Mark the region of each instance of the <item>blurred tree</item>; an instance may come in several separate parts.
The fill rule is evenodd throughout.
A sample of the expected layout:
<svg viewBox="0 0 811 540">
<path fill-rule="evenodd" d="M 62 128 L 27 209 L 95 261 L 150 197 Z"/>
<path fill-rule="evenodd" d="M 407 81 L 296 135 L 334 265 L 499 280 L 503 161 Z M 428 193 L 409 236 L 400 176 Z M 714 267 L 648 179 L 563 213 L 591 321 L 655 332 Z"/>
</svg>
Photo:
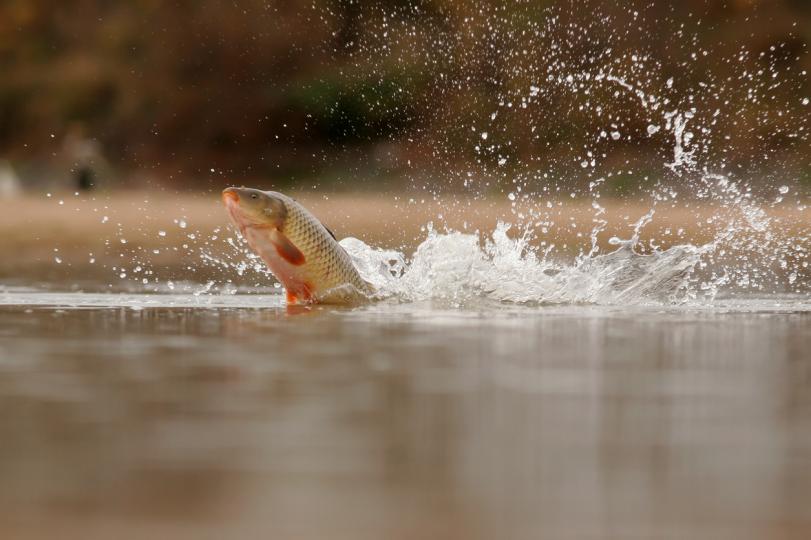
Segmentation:
<svg viewBox="0 0 811 540">
<path fill-rule="evenodd" d="M 212 167 L 238 175 L 293 173 L 314 174 L 369 145 L 394 145 L 416 167 L 462 170 L 465 163 L 495 174 L 508 174 L 510 163 L 535 164 L 563 169 L 578 166 L 583 140 L 605 128 L 607 118 L 623 118 L 622 132 L 642 134 L 630 143 L 606 141 L 598 145 L 615 152 L 659 152 L 661 136 L 647 137 L 648 120 L 638 113 L 638 97 L 607 86 L 588 96 L 548 83 L 529 107 L 519 98 L 553 72 L 594 73 L 607 69 L 634 75 L 637 85 L 686 104 L 711 72 L 719 82 L 771 70 L 795 74 L 808 69 L 811 10 L 798 0 L 675 0 L 612 2 L 397 0 L 315 0 L 311 3 L 276 0 L 117 1 L 109 0 L 7 0 L 0 5 L 0 154 L 22 159 L 48 159 L 72 123 L 82 123 L 90 137 L 101 141 L 112 162 L 124 169 L 155 169 L 179 177 L 202 178 Z M 806 78 L 769 89 L 774 100 L 755 103 L 747 90 L 760 83 L 752 79 L 718 89 L 716 100 L 708 92 L 700 109 L 710 115 L 718 105 L 739 112 L 712 121 L 715 129 L 706 136 L 723 142 L 707 146 L 736 166 L 746 167 L 756 153 L 791 151 L 808 140 L 769 136 L 791 117 L 784 104 L 801 107 L 801 100 L 811 92 Z M 650 72 L 642 72 L 630 53 L 644 57 Z M 671 77 L 676 80 L 671 90 L 662 85 Z M 602 104 L 599 116 L 592 108 L 595 102 Z"/>
</svg>

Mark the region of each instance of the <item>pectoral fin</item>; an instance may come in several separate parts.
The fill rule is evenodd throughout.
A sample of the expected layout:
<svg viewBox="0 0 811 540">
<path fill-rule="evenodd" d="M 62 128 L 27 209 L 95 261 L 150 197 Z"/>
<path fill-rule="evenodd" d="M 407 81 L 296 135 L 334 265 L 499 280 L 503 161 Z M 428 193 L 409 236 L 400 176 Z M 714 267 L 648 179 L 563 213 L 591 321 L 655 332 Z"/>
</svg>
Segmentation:
<svg viewBox="0 0 811 540">
<path fill-rule="evenodd" d="M 271 232 L 270 238 L 279 255 L 282 259 L 295 266 L 299 266 L 305 263 L 305 256 L 283 233 L 278 230 L 275 230 Z"/>
</svg>

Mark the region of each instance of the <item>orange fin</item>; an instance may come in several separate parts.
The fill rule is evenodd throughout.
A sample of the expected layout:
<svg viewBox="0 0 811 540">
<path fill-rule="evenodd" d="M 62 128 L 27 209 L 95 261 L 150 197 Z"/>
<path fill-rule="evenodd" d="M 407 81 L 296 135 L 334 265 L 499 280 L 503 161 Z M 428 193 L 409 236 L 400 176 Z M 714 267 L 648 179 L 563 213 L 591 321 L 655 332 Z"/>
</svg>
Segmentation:
<svg viewBox="0 0 811 540">
<path fill-rule="evenodd" d="M 314 297 L 312 291 L 312 286 L 305 281 L 295 293 L 287 289 L 286 294 L 287 305 L 296 305 L 309 303 L 313 301 Z"/>
<path fill-rule="evenodd" d="M 284 234 L 277 230 L 274 230 L 271 234 L 271 240 L 275 247 L 280 257 L 289 263 L 295 266 L 299 266 L 305 263 L 305 259 L 304 255 Z"/>
</svg>

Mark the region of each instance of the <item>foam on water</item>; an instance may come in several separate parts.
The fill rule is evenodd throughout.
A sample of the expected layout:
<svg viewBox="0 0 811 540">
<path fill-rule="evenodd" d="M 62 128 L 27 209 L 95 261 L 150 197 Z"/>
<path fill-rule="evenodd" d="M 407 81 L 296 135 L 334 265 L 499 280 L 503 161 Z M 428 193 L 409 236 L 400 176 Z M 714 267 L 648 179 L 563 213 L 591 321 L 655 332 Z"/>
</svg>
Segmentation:
<svg viewBox="0 0 811 540">
<path fill-rule="evenodd" d="M 808 283 L 796 283 L 796 272 L 807 268 L 807 238 L 782 233 L 779 227 L 774 231 L 775 220 L 767 217 L 761 208 L 748 202 L 726 178 L 713 176 L 707 180 L 717 181 L 721 190 L 735 196 L 727 216 L 718 217 L 714 239 L 701 245 L 686 243 L 663 249 L 643 246 L 640 241 L 641 231 L 654 219 L 654 209 L 637 221 L 629 239 L 610 238 L 609 242 L 616 250 L 601 254 L 596 246 L 596 237 L 602 226 L 595 227 L 592 249 L 569 261 L 548 249 L 543 250 L 530 243 L 531 231 L 525 228 L 522 234 L 510 235 L 513 225 L 502 222 L 489 234 L 437 231 L 430 227 L 428 235 L 409 260 L 402 252 L 374 248 L 355 238 L 343 239 L 341 244 L 350 254 L 363 277 L 377 288 L 380 297 L 409 302 L 443 298 L 461 303 L 477 297 L 512 303 L 585 303 L 605 305 L 713 305 L 719 297 L 790 293 L 808 296 Z"/>
<path fill-rule="evenodd" d="M 478 297 L 504 302 L 521 303 L 580 303 L 637 305 L 659 303 L 680 303 L 698 298 L 692 281 L 693 271 L 709 248 L 685 245 L 646 255 L 636 252 L 636 238 L 622 242 L 616 250 L 608 254 L 582 257 L 571 264 L 563 264 L 545 256 L 528 245 L 526 236 L 509 237 L 510 225 L 501 223 L 483 242 L 479 235 L 457 232 L 441 233 L 431 230 L 427 238 L 417 249 L 409 264 L 400 252 L 375 249 L 354 238 L 343 239 L 340 244 L 349 252 L 364 278 L 376 286 L 381 298 L 393 298 L 407 302 L 441 299 L 462 303 Z"/>
<path fill-rule="evenodd" d="M 662 249 L 653 240 L 646 246 L 639 241 L 643 230 L 654 221 L 657 207 L 668 201 L 667 191 L 654 191 L 651 210 L 634 223 L 627 239 L 613 237 L 608 241 L 616 249 L 601 254 L 597 239 L 608 223 L 602 217 L 604 209 L 594 200 L 595 216 L 590 248 L 569 262 L 550 245 L 543 250 L 529 241 L 537 234 L 537 227 L 524 223 L 517 235 L 510 235 L 513 225 L 502 222 L 489 234 L 454 232 L 439 233 L 430 225 L 428 235 L 410 259 L 400 252 L 374 248 L 353 237 L 340 242 L 350 254 L 364 278 L 376 286 L 381 298 L 393 298 L 407 302 L 442 299 L 463 303 L 477 297 L 519 304 L 590 304 L 631 306 L 654 305 L 713 306 L 718 297 L 744 296 L 785 293 L 809 296 L 809 280 L 797 281 L 798 274 L 807 274 L 810 233 L 807 225 L 786 222 L 784 218 L 769 217 L 763 207 L 755 201 L 749 188 L 724 175 L 704 172 L 698 176 L 696 198 L 710 200 L 716 212 L 698 224 L 713 234 L 710 241 L 697 245 L 687 242 Z M 686 159 L 677 145 L 675 162 L 666 165 L 684 175 L 694 164 Z M 534 216 L 550 219 L 539 199 Z M 677 122 L 666 129 L 678 130 L 684 125 Z"/>
</svg>

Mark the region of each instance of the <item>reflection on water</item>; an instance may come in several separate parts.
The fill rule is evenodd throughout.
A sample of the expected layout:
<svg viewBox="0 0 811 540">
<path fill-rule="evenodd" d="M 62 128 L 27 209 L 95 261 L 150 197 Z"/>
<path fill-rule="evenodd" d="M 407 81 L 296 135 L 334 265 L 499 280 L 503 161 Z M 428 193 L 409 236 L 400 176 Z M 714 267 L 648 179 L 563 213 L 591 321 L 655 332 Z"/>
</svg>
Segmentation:
<svg viewBox="0 0 811 540">
<path fill-rule="evenodd" d="M 0 525 L 3 538 L 460 538 L 810 538 L 811 529 L 811 314 L 793 309 L 705 311 L 613 310 L 587 307 L 450 309 L 435 305 L 373 306 L 355 310 L 322 308 L 289 313 L 270 296 L 263 310 L 224 297 L 207 308 L 186 297 L 155 304 L 93 301 L 91 296 L 74 295 L 70 302 L 31 293 L 28 305 L 0 305 Z"/>
</svg>

